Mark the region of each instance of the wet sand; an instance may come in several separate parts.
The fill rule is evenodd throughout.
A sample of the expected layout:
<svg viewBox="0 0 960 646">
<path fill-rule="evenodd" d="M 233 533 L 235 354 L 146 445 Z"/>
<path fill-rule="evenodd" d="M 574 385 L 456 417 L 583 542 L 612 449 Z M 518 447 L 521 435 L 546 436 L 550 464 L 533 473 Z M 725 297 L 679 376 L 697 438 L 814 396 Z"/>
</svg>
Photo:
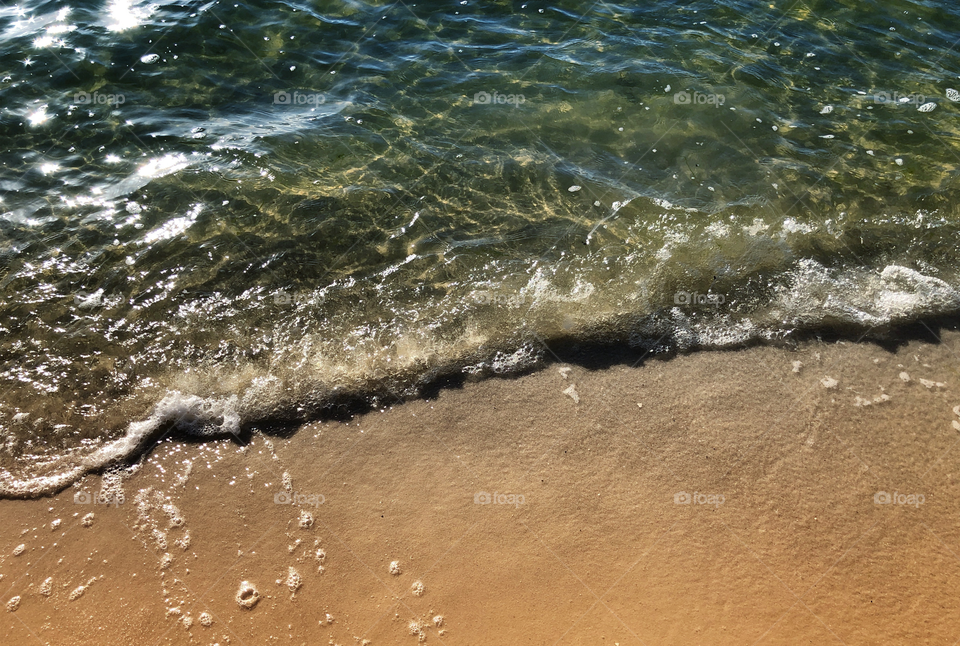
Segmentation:
<svg viewBox="0 0 960 646">
<path fill-rule="evenodd" d="M 255 434 L 247 447 L 227 439 L 203 444 L 163 441 L 136 468 L 89 478 L 49 499 L 0 502 L 0 644 L 550 644 L 955 644 L 960 637 L 960 408 L 960 333 L 944 332 L 942 345 L 911 340 L 893 352 L 872 344 L 807 342 L 794 350 L 767 347 L 704 353 L 594 370 L 562 363 L 517 379 L 491 380 L 442 391 L 436 400 L 411 402 L 342 422 L 311 423 L 287 439 Z M 237 597 L 245 581 L 253 588 Z"/>
</svg>

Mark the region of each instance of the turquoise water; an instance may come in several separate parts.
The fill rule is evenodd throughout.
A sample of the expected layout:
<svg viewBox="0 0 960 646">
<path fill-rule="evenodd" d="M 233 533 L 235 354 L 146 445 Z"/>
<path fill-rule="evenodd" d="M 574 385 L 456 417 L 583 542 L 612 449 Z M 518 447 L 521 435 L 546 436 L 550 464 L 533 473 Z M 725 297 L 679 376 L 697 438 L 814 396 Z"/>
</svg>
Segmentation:
<svg viewBox="0 0 960 646">
<path fill-rule="evenodd" d="M 960 10 L 947 3 L 915 2 L 504 3 L 220 2 L 169 4 L 111 0 L 105 3 L 30 2 L 0 9 L 3 149 L 0 170 L 0 339 L 0 495 L 48 492 L 116 458 L 135 454 L 162 432 L 231 433 L 253 425 L 306 420 L 357 396 L 379 406 L 413 395 L 440 376 L 480 377 L 529 369 L 550 358 L 552 345 L 580 342 L 652 351 L 723 347 L 783 339 L 805 330 L 834 329 L 859 335 L 960 309 L 957 192 Z"/>
</svg>

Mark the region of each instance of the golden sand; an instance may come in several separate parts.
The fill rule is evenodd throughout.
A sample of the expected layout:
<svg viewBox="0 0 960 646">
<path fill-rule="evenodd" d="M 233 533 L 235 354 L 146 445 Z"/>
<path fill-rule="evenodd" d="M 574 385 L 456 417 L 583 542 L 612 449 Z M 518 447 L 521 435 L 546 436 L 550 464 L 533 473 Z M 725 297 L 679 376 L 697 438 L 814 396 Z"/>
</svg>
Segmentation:
<svg viewBox="0 0 960 646">
<path fill-rule="evenodd" d="M 228 440 L 205 443 L 163 442 L 135 469 L 89 478 L 49 499 L 0 502 L 0 644 L 609 644 L 954 644 L 960 636 L 960 430 L 960 335 L 950 332 L 939 345 L 911 342 L 892 352 L 870 344 L 805 343 L 797 350 L 762 348 L 692 355 L 600 370 L 559 364 L 520 379 L 484 381 L 350 420 L 311 424 L 287 439 L 255 434 L 247 447 Z"/>
</svg>

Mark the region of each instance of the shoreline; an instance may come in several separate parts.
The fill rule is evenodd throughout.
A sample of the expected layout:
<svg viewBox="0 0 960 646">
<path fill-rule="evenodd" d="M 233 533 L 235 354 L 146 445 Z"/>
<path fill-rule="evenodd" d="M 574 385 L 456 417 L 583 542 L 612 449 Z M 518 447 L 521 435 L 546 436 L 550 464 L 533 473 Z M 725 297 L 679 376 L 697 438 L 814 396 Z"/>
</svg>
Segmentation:
<svg viewBox="0 0 960 646">
<path fill-rule="evenodd" d="M 650 358 L 634 368 L 595 355 L 510 379 L 495 378 L 438 389 L 435 396 L 352 417 L 307 424 L 285 438 L 254 432 L 245 448 L 233 440 L 163 441 L 131 467 L 85 478 L 52 497 L 0 501 L 5 524 L 0 529 L 0 640 L 4 643 L 294 643 L 446 644 L 711 643 L 952 643 L 960 629 L 960 531 L 954 527 L 960 496 L 954 468 L 960 439 L 960 332 L 944 328 L 939 346 L 904 337 L 894 351 L 873 343 L 800 341 L 795 348 L 763 346 Z M 252 610 L 241 607 L 236 596 L 246 580 L 260 596 Z M 94 504 L 98 494 L 119 504 Z"/>
<path fill-rule="evenodd" d="M 244 419 L 251 411 L 238 404 L 238 394 L 227 391 L 200 396 L 172 389 L 145 414 L 129 423 L 125 432 L 80 456 L 66 457 L 76 449 L 61 448 L 64 453 L 60 466 L 16 479 L 5 465 L 0 475 L 0 499 L 39 499 L 60 493 L 85 476 L 101 474 L 114 467 L 135 464 L 167 438 L 189 443 L 232 438 L 244 444 L 259 432 L 271 437 L 288 437 L 304 426 L 331 421 L 347 421 L 389 406 L 436 398 L 445 390 L 455 390 L 489 379 L 514 379 L 567 364 L 591 370 L 627 366 L 636 367 L 651 361 L 662 361 L 704 352 L 739 352 L 756 347 L 770 347 L 794 350 L 812 342 L 871 343 L 892 352 L 910 342 L 921 341 L 935 343 L 945 331 L 960 331 L 960 314 L 929 317 L 906 324 L 881 326 L 859 331 L 842 326 L 796 330 L 782 338 L 756 338 L 727 345 L 683 349 L 678 336 L 652 337 L 636 344 L 601 342 L 569 338 L 540 343 L 540 350 L 532 350 L 526 342 L 507 355 L 499 351 L 481 363 L 486 371 L 472 371 L 460 363 L 423 368 L 391 381 L 371 383 L 369 390 L 356 391 L 334 388 L 321 402 L 275 408 L 273 418 Z M 45 462 L 50 458 L 42 455 L 27 455 L 28 460 Z M 499 360 L 510 366 L 507 370 L 492 369 Z"/>
</svg>

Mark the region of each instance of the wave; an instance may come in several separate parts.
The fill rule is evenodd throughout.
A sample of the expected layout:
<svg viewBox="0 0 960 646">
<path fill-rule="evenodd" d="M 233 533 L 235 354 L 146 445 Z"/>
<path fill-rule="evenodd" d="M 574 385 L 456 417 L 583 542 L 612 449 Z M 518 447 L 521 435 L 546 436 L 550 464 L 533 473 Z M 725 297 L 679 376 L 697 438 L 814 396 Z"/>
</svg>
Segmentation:
<svg viewBox="0 0 960 646">
<path fill-rule="evenodd" d="M 677 292 L 672 306 L 607 316 L 587 326 L 547 334 L 532 328 L 520 329 L 496 346 L 489 338 L 466 335 L 446 353 L 438 352 L 439 342 L 429 352 L 411 353 L 388 369 L 355 363 L 353 379 L 345 380 L 323 370 L 286 372 L 277 364 L 265 370 L 250 364 L 200 371 L 185 382 L 182 375 L 168 380 L 169 385 L 191 383 L 195 393 L 170 387 L 141 419 L 129 423 L 121 436 L 97 441 L 94 446 L 25 470 L 0 469 L 0 497 L 25 498 L 54 494 L 88 474 L 136 460 L 163 437 L 175 432 L 203 440 L 233 436 L 239 439 L 252 427 L 307 422 L 361 401 L 371 406 L 418 397 L 445 380 L 517 375 L 540 367 L 554 359 L 552 348 L 578 343 L 626 348 L 648 353 L 736 348 L 759 342 L 778 342 L 802 332 L 832 331 L 876 338 L 894 333 L 899 326 L 960 312 L 960 290 L 953 284 L 902 265 L 888 265 L 879 271 L 862 268 L 831 269 L 811 259 L 800 260 L 764 303 L 755 303 L 747 315 L 734 309 L 720 310 L 723 294 Z M 579 302 L 580 298 L 568 298 L 566 302 Z"/>
</svg>

